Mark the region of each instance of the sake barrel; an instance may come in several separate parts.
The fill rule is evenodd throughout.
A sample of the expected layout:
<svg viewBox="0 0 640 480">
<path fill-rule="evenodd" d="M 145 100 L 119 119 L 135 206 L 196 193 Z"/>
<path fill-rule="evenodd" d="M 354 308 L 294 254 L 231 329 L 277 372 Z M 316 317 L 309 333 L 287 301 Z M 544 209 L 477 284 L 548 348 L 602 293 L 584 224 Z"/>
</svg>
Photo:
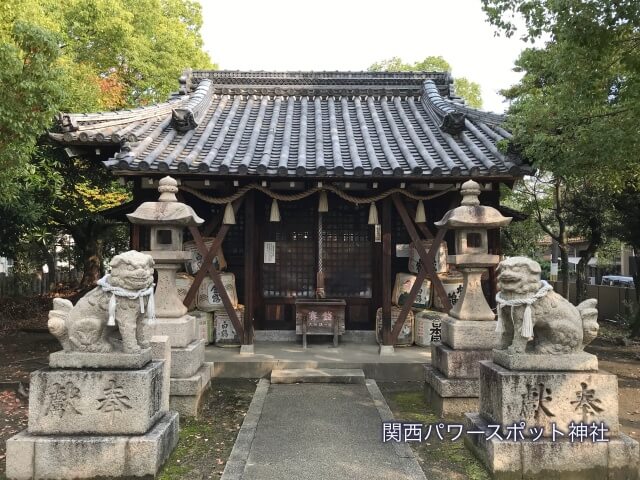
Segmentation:
<svg viewBox="0 0 640 480">
<path fill-rule="evenodd" d="M 203 280 L 198 290 L 197 299 L 197 309 L 204 311 L 215 311 L 224 309 L 224 305 L 221 297 L 212 279 L 207 276 Z M 220 274 L 223 285 L 234 308 L 238 305 L 238 301 L 235 284 L 235 277 L 233 273 L 228 272 Z"/>
<path fill-rule="evenodd" d="M 420 346 L 428 346 L 433 342 L 437 342 L 441 341 L 442 320 L 447 317 L 446 313 L 426 309 L 415 313 L 415 343 Z"/>
<path fill-rule="evenodd" d="M 237 346 L 241 344 L 241 340 L 238 335 L 230 318 L 226 311 L 222 310 L 218 310 L 214 312 L 215 328 L 215 343 L 219 346 Z M 235 309 L 237 315 L 240 322 L 243 323 L 244 319 L 244 305 L 238 305 Z"/>
<path fill-rule="evenodd" d="M 392 303 L 400 306 L 404 305 L 405 301 L 409 294 L 416 280 L 416 275 L 404 273 L 397 273 L 392 298 Z M 428 280 L 424 280 L 423 284 L 416 297 L 412 306 L 415 308 L 426 308 L 430 306 L 430 300 L 431 282 Z"/>
<path fill-rule="evenodd" d="M 399 333 L 396 346 L 409 346 L 413 344 L 414 338 L 414 316 L 413 311 L 409 310 L 404 324 Z M 376 314 L 376 339 L 380 345 L 382 343 L 382 308 L 378 308 Z M 396 306 L 391 306 L 391 331 L 393 329 L 402 309 Z"/>
<path fill-rule="evenodd" d="M 180 300 L 183 302 L 190 288 L 193 283 L 194 278 L 190 275 L 184 272 L 181 272 L 176 275 L 176 282 L 177 294 Z M 189 310 L 193 310 L 196 305 L 196 297 L 188 307 Z"/>
<path fill-rule="evenodd" d="M 188 241 L 183 244 L 184 251 L 192 251 L 192 260 L 187 262 L 185 266 L 186 270 L 192 275 L 198 272 L 202 265 L 204 256 L 199 251 L 196 245 L 195 241 Z M 214 266 L 218 270 L 226 270 L 227 264 L 221 247 L 218 251 L 217 256 L 215 256 L 212 262 Z M 203 240 L 208 250 L 214 241 L 216 237 L 205 237 Z"/>
<path fill-rule="evenodd" d="M 439 246 L 434 259 L 434 268 L 437 273 L 444 273 L 448 271 L 447 257 L 448 251 L 446 242 L 442 241 Z M 417 274 L 421 271 L 422 262 L 413 242 L 409 246 L 409 257 L 408 270 L 413 273 Z M 421 242 L 427 252 L 430 250 L 434 240 L 429 240 L 421 240 Z"/>
<path fill-rule="evenodd" d="M 463 288 L 463 276 L 459 273 L 449 273 L 445 274 L 439 274 L 438 276 L 442 282 L 446 293 L 451 305 L 443 305 L 435 291 L 433 297 L 434 297 L 433 302 L 434 307 L 439 310 L 448 311 L 450 307 L 454 306 L 459 299 Z"/>
<path fill-rule="evenodd" d="M 189 314 L 196 317 L 197 321 L 198 337 L 204 339 L 207 344 L 214 343 L 215 339 L 214 334 L 214 325 L 213 316 L 214 316 L 212 312 L 206 312 L 198 310 L 194 310 Z"/>
</svg>

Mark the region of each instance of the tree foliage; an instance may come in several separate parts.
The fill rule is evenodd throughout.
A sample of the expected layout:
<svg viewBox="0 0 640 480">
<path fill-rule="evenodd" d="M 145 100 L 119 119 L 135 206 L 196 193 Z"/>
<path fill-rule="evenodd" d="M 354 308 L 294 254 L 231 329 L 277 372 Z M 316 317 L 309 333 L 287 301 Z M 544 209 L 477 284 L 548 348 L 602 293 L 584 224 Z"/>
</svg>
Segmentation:
<svg viewBox="0 0 640 480">
<path fill-rule="evenodd" d="M 0 189 L 0 242 L 5 254 L 15 253 L 19 245 L 52 245 L 37 239 L 57 237 L 63 234 L 72 234 L 84 265 L 84 284 L 89 285 L 101 273 L 103 249 L 122 242 L 122 235 L 114 223 L 106 221 L 99 213 L 129 199 L 129 193 L 117 184 L 101 165 L 85 159 L 67 157 L 61 150 L 45 145 L 36 146 L 38 138 L 50 127 L 55 111 L 83 112 L 133 107 L 166 100 L 170 92 L 177 89 L 177 79 L 185 68 L 216 68 L 202 48 L 200 3 L 191 0 L 4 0 L 0 6 L 0 79 L 5 90 L 0 101 Z"/>
<path fill-rule="evenodd" d="M 503 93 L 512 100 L 508 124 L 514 135 L 513 142 L 519 146 L 526 157 L 559 175 L 590 174 L 612 189 L 619 191 L 629 183 L 640 186 L 640 160 L 637 154 L 640 146 L 637 123 L 640 113 L 640 2 L 633 0 L 482 0 L 490 21 L 508 36 L 515 34 L 521 21 L 524 25 L 523 39 L 544 42 L 543 46 L 525 50 L 516 63 L 516 69 L 524 73 L 523 80 Z"/>
<path fill-rule="evenodd" d="M 390 72 L 411 71 L 451 72 L 451 66 L 442 56 L 429 56 L 420 61 L 412 63 L 406 63 L 399 56 L 373 63 L 368 69 L 369 71 L 378 72 L 386 71 Z M 466 101 L 468 105 L 474 108 L 482 108 L 482 102 L 480 85 L 463 77 L 454 78 L 454 85 L 455 93 Z"/>
</svg>

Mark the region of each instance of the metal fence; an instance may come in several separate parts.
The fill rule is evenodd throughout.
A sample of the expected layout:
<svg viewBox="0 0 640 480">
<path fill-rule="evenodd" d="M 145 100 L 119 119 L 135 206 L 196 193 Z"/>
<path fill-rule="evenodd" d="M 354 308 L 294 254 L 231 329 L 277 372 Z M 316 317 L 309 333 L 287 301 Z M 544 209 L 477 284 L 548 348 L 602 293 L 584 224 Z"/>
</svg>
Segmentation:
<svg viewBox="0 0 640 480">
<path fill-rule="evenodd" d="M 618 316 L 626 316 L 639 307 L 635 299 L 635 289 L 622 287 L 599 285 L 587 285 L 587 298 L 596 298 L 598 301 L 599 319 L 614 319 Z M 569 283 L 569 299 L 574 305 L 576 302 L 576 283 Z M 560 282 L 551 282 L 556 292 L 560 290 Z"/>
</svg>

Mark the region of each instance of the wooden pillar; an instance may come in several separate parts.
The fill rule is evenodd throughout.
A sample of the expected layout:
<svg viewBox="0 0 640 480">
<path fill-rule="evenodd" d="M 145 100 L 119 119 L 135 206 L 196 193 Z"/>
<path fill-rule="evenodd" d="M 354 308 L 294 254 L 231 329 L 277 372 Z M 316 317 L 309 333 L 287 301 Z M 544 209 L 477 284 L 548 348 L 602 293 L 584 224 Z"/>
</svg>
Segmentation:
<svg viewBox="0 0 640 480">
<path fill-rule="evenodd" d="M 382 263 L 382 337 L 384 345 L 393 345 L 391 337 L 391 313 L 392 279 L 392 263 L 391 214 L 392 210 L 391 199 L 388 197 L 382 201 Z"/>
<path fill-rule="evenodd" d="M 245 211 L 244 234 L 244 294 L 245 298 L 244 327 L 244 337 L 242 340 L 242 345 L 249 345 L 253 344 L 254 332 L 253 320 L 254 316 L 255 304 L 254 300 L 255 296 L 256 276 L 256 243 L 255 225 L 256 221 L 255 210 L 255 195 L 252 190 L 245 195 L 244 207 Z"/>
<path fill-rule="evenodd" d="M 141 247 L 140 234 L 140 224 L 130 224 L 130 249 L 140 251 Z"/>
</svg>

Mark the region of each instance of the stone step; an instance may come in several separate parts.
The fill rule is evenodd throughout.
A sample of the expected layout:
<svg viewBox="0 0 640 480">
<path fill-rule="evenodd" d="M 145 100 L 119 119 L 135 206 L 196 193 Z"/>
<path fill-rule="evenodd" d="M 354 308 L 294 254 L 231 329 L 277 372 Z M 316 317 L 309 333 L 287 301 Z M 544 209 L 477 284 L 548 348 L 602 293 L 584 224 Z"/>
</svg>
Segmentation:
<svg viewBox="0 0 640 480">
<path fill-rule="evenodd" d="M 271 371 L 271 384 L 278 384 L 307 383 L 331 383 L 354 384 L 365 384 L 365 376 L 363 370 L 359 369 L 354 369 L 306 368 L 304 369 L 280 369 Z"/>
</svg>

